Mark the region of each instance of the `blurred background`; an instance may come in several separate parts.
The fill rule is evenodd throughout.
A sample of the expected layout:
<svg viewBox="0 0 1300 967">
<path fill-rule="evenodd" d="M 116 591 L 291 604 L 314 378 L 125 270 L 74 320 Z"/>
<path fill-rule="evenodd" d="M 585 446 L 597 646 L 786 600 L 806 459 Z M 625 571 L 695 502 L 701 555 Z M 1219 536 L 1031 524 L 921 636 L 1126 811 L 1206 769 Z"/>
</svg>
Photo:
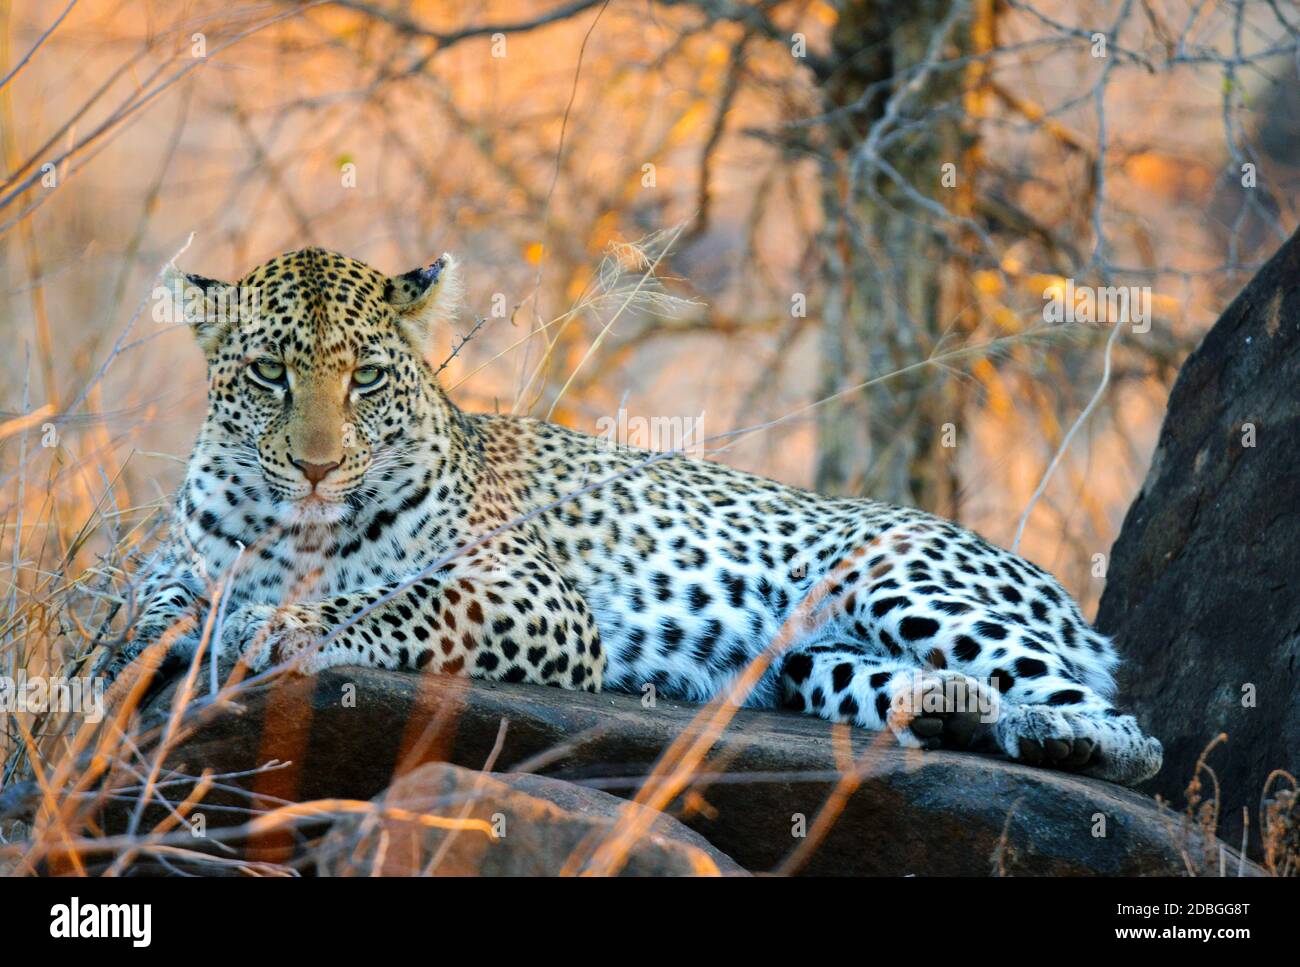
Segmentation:
<svg viewBox="0 0 1300 967">
<path fill-rule="evenodd" d="M 1104 582 L 1104 559 L 1144 475 L 1176 368 L 1242 284 L 1296 226 L 1300 169 L 1300 10 L 1289 0 L 1059 2 L 1008 0 L 692 0 L 216 2 L 0 0 L 0 325 L 0 462 L 5 671 L 31 664 L 38 641 L 56 666 L 77 650 L 121 593 L 129 552 L 147 544 L 206 408 L 201 355 L 186 332 L 154 320 L 151 293 L 164 262 L 231 281 L 281 251 L 317 244 L 397 274 L 453 251 L 467 283 L 466 309 L 430 355 L 453 398 L 465 408 L 532 413 L 593 433 L 603 417 L 698 418 L 712 458 L 804 487 L 910 503 L 954 518 L 1007 547 L 1049 463 L 1099 385 L 1110 325 L 1045 322 L 1045 296 L 1071 286 L 1139 286 L 1151 296 L 1150 328 L 1129 327 L 1115 340 L 1109 383 L 1030 514 L 1020 550 L 1058 575 L 1091 615 Z M 625 298 L 645 267 L 619 245 L 639 241 L 654 263 L 656 299 Z"/>
</svg>

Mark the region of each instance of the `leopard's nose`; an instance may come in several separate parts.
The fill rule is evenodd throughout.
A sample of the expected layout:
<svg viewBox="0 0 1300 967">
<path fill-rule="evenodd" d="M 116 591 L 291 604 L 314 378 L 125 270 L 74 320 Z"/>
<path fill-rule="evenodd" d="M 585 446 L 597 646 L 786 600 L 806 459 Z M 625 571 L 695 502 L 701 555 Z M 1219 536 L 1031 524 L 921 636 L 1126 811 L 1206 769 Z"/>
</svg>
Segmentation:
<svg viewBox="0 0 1300 967">
<path fill-rule="evenodd" d="M 318 484 L 332 471 L 341 465 L 338 461 L 327 463 L 314 463 L 307 461 L 295 459 L 291 459 L 292 464 L 299 468 L 306 478 L 314 487 Z"/>
</svg>

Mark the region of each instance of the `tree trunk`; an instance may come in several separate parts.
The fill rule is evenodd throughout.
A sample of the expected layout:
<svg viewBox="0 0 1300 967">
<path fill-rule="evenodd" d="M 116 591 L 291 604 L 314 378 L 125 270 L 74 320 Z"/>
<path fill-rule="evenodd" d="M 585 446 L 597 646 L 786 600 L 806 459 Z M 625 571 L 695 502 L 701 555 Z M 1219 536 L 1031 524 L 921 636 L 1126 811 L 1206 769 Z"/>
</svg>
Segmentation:
<svg viewBox="0 0 1300 967">
<path fill-rule="evenodd" d="M 945 237 L 946 230 L 862 153 L 864 141 L 886 111 L 891 96 L 899 100 L 898 117 L 904 122 L 925 117 L 925 124 L 902 135 L 890 124 L 891 136 L 878 152 L 916 191 L 950 209 L 959 204 L 958 192 L 940 184 L 945 163 L 959 182 L 971 174 L 961 170 L 974 140 L 962 116 L 963 70 L 926 71 L 921 67 L 936 48 L 942 60 L 958 55 L 970 46 L 969 11 L 961 0 L 861 0 L 847 3 L 832 36 L 834 73 L 824 89 L 830 111 L 865 101 L 865 108 L 830 124 L 829 167 L 824 183 L 823 329 L 819 397 L 825 397 L 907 367 L 927 357 L 950 324 L 954 254 Z M 957 481 L 952 437 L 960 431 L 960 390 L 926 367 L 854 392 L 820 411 L 816 487 L 824 492 L 863 493 L 957 517 Z M 916 76 L 920 82 L 899 93 Z"/>
</svg>

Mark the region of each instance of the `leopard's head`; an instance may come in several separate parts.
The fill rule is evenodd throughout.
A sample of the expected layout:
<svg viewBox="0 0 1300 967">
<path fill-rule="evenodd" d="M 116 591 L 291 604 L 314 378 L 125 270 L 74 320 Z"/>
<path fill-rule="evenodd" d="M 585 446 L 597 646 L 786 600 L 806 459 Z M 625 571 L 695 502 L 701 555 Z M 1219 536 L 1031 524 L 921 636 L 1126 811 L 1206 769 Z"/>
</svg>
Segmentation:
<svg viewBox="0 0 1300 967">
<path fill-rule="evenodd" d="M 212 471 L 223 477 L 260 474 L 262 487 L 281 520 L 337 521 L 395 467 L 409 465 L 409 456 L 437 434 L 449 418 L 450 406 L 425 359 L 434 326 L 452 314 L 459 292 L 454 261 L 446 254 L 426 266 L 392 278 L 346 256 L 311 248 L 275 257 L 232 284 L 168 269 L 163 278 L 167 293 L 196 336 L 208 360 L 209 410 L 199 441 Z"/>
</svg>

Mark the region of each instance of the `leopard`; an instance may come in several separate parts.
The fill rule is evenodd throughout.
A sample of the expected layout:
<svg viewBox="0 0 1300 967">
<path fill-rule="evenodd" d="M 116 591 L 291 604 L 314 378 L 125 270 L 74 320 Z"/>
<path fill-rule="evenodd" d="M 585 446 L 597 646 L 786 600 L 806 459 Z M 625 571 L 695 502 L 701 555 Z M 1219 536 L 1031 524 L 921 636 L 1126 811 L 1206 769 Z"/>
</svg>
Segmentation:
<svg viewBox="0 0 1300 967">
<path fill-rule="evenodd" d="M 599 692 L 603 689 L 687 701 L 786 709 L 880 733 L 906 749 L 990 752 L 1020 763 L 1134 785 L 1154 775 L 1162 764 L 1162 745 L 1115 705 L 1117 654 L 1111 639 L 1090 627 L 1075 601 L 1047 571 L 942 516 L 861 496 L 827 496 L 757 476 L 699 454 L 636 448 L 525 415 L 469 412 L 453 402 L 429 359 L 440 330 L 453 324 L 462 304 L 460 267 L 449 253 L 395 277 L 341 254 L 310 247 L 272 258 L 233 283 L 166 267 L 162 281 L 178 320 L 192 331 L 206 359 L 208 409 L 175 499 L 167 536 L 143 572 L 125 645 L 113 658 L 110 679 L 162 646 L 168 661 L 191 661 L 205 644 L 255 674 L 311 674 L 344 664 Z"/>
</svg>

